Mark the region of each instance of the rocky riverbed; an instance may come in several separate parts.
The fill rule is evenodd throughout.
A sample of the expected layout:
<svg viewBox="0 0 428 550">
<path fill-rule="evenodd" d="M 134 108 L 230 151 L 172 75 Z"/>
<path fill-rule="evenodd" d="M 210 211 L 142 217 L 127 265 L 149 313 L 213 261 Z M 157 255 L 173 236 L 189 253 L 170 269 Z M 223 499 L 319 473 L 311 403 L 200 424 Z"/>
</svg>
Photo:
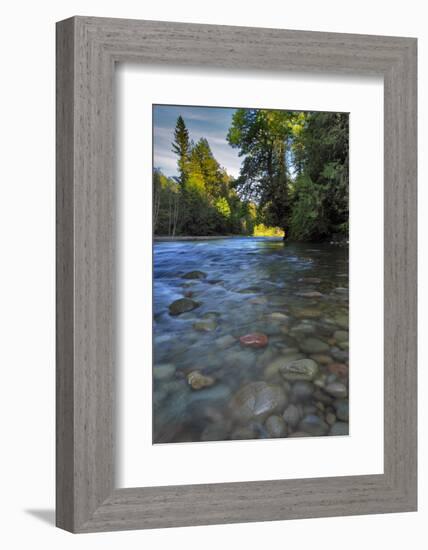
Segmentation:
<svg viewBox="0 0 428 550">
<path fill-rule="evenodd" d="M 205 241 L 159 242 L 154 246 L 154 355 L 153 378 L 153 443 L 347 435 L 349 419 L 348 248 L 325 244 L 284 244 L 280 239 L 258 238 L 238 238 Z"/>
</svg>

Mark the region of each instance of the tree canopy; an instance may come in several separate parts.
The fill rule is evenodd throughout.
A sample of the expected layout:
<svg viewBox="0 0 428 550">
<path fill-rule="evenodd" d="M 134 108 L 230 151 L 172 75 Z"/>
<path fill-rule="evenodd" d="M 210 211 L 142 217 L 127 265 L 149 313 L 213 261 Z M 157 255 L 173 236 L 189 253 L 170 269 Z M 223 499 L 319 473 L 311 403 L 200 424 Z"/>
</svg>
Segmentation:
<svg viewBox="0 0 428 550">
<path fill-rule="evenodd" d="M 286 238 L 297 240 L 325 240 L 337 233 L 346 239 L 348 230 L 348 174 L 349 122 L 347 113 L 308 112 L 256 109 L 236 109 L 226 139 L 230 146 L 237 149 L 242 161 L 239 178 L 233 179 L 216 159 L 206 138 L 201 138 L 196 143 L 192 141 L 184 120 L 180 115 L 177 119 L 171 151 L 176 155 L 178 177 L 168 178 L 157 168 L 153 174 L 153 216 L 155 233 L 161 235 L 222 235 L 226 234 L 269 235 L 284 234 Z"/>
</svg>

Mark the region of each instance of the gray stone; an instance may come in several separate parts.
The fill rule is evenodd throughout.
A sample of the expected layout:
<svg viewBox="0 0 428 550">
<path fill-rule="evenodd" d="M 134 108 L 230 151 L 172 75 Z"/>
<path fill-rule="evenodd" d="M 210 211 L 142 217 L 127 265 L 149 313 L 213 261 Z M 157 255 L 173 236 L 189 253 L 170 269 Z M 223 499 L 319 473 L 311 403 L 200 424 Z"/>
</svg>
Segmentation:
<svg viewBox="0 0 428 550">
<path fill-rule="evenodd" d="M 304 352 L 310 354 L 326 352 L 330 349 L 328 344 L 316 338 L 307 338 L 300 343 L 300 349 Z"/>
<path fill-rule="evenodd" d="M 327 385 L 324 390 L 325 392 L 334 397 L 339 398 L 345 398 L 347 395 L 347 389 L 345 385 L 343 383 L 339 382 L 334 382 L 327 384 Z"/>
<path fill-rule="evenodd" d="M 287 398 L 285 392 L 281 386 L 271 384 L 261 381 L 247 384 L 239 389 L 228 404 L 232 415 L 238 422 L 244 423 L 250 420 L 258 420 L 262 422 L 269 416 L 273 414 L 282 412 L 287 404 Z"/>
<path fill-rule="evenodd" d="M 176 371 L 176 367 L 172 364 L 158 364 L 153 367 L 153 378 L 156 380 L 165 380 L 173 377 Z"/>
<path fill-rule="evenodd" d="M 318 373 L 318 366 L 316 362 L 311 359 L 299 359 L 284 365 L 280 367 L 279 371 L 284 378 L 289 381 L 296 381 L 300 380 L 305 381 L 310 381 L 314 379 Z"/>
<path fill-rule="evenodd" d="M 169 305 L 169 311 L 170 315 L 176 316 L 186 312 L 192 311 L 193 310 L 200 306 L 200 304 L 188 298 L 182 298 L 175 301 Z"/>
<path fill-rule="evenodd" d="M 344 363 L 348 360 L 349 354 L 347 350 L 340 350 L 340 349 L 336 347 L 332 347 L 331 349 L 330 347 L 330 352 L 334 359 L 340 363 Z"/>
<path fill-rule="evenodd" d="M 191 392 L 188 396 L 188 401 L 192 403 L 198 403 L 215 404 L 220 405 L 228 401 L 231 397 L 232 393 L 229 387 L 224 384 L 217 384 L 217 385 L 203 389 L 203 391 L 195 391 Z"/>
<path fill-rule="evenodd" d="M 344 314 L 339 314 L 334 317 L 334 319 L 335 323 L 341 328 L 348 329 L 349 322 L 349 318 L 348 315 Z"/>
<path fill-rule="evenodd" d="M 299 425 L 299 431 L 304 431 L 302 432 L 308 433 L 313 436 L 319 436 L 324 435 L 328 431 L 329 427 L 325 421 L 315 414 L 307 414 L 301 421 Z"/>
<path fill-rule="evenodd" d="M 286 424 L 290 426 L 291 428 L 295 428 L 299 422 L 301 417 L 301 412 L 299 407 L 293 404 L 290 404 L 285 410 L 283 414 L 283 419 L 285 420 Z"/>
<path fill-rule="evenodd" d="M 204 279 L 208 276 L 207 275 L 206 273 L 201 271 L 195 270 L 196 271 L 192 271 L 185 274 L 182 278 L 187 279 Z"/>
<path fill-rule="evenodd" d="M 297 292 L 296 295 L 297 296 L 313 299 L 314 298 L 320 298 L 323 296 L 322 293 L 321 293 L 317 291 L 308 291 L 306 292 Z"/>
<path fill-rule="evenodd" d="M 216 321 L 213 319 L 204 319 L 206 320 L 201 320 L 196 322 L 193 324 L 193 328 L 198 331 L 204 332 L 208 332 L 212 331 L 216 329 L 217 325 Z"/>
<path fill-rule="evenodd" d="M 349 404 L 348 400 L 338 400 L 334 402 L 334 406 L 336 410 L 336 415 L 338 419 L 343 421 L 348 422 L 349 418 Z"/>
<path fill-rule="evenodd" d="M 325 417 L 326 421 L 330 426 L 334 424 L 336 421 L 336 417 L 334 413 L 330 412 L 328 412 Z"/>
<path fill-rule="evenodd" d="M 226 349 L 232 346 L 237 340 L 231 335 L 225 335 L 220 337 L 215 340 L 216 345 L 221 349 Z"/>
<path fill-rule="evenodd" d="M 341 330 L 339 330 L 334 332 L 334 335 L 333 335 L 337 342 L 341 342 L 348 341 L 349 337 L 349 333 L 347 331 Z"/>
<path fill-rule="evenodd" d="M 264 371 L 264 376 L 267 380 L 275 378 L 279 374 L 280 370 L 285 367 L 285 366 L 294 362 L 303 356 L 299 353 L 293 352 L 295 353 L 285 354 L 287 355 L 281 354 L 281 356 L 276 358 L 268 364 Z"/>
<path fill-rule="evenodd" d="M 311 398 L 315 388 L 313 384 L 307 381 L 298 381 L 293 384 L 290 397 L 292 398 L 293 402 L 298 402 L 307 400 Z"/>
<path fill-rule="evenodd" d="M 283 417 L 276 415 L 272 415 L 266 420 L 265 425 L 267 432 L 269 437 L 275 438 L 286 437 L 287 433 L 287 427 Z"/>
</svg>

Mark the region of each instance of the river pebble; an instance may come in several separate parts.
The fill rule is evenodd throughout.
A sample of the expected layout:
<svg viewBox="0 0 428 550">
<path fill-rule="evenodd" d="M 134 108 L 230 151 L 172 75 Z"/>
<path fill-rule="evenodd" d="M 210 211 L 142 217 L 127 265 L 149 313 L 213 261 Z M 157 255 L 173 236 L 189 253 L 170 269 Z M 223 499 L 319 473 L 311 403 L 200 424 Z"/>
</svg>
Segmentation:
<svg viewBox="0 0 428 550">
<path fill-rule="evenodd" d="M 301 419 L 302 413 L 301 407 L 298 406 L 294 404 L 290 404 L 284 411 L 283 416 L 283 418 L 287 425 L 288 425 L 292 428 L 295 428 Z"/>
<path fill-rule="evenodd" d="M 202 320 L 198 321 L 193 324 L 193 328 L 198 331 L 203 332 L 210 332 L 215 330 L 217 326 L 217 324 L 215 320 L 211 319 L 205 319 L 207 320 Z"/>
<path fill-rule="evenodd" d="M 175 375 L 176 369 L 175 365 L 171 364 L 158 364 L 153 367 L 153 376 L 155 380 L 165 380 L 171 378 Z"/>
<path fill-rule="evenodd" d="M 307 338 L 300 343 L 300 349 L 304 352 L 309 354 L 320 353 L 327 351 L 330 349 L 328 344 L 316 338 Z"/>
<path fill-rule="evenodd" d="M 266 347 L 268 343 L 268 338 L 266 334 L 260 333 L 251 333 L 240 337 L 239 340 L 242 345 L 247 347 L 258 348 Z"/>
<path fill-rule="evenodd" d="M 339 420 L 346 421 L 346 423 L 349 419 L 349 402 L 346 400 L 339 400 L 334 403 L 334 404 L 336 411 L 336 415 Z"/>
<path fill-rule="evenodd" d="M 201 305 L 197 302 L 188 298 L 182 298 L 173 302 L 169 305 L 169 309 L 170 315 L 176 316 L 193 310 Z"/>
<path fill-rule="evenodd" d="M 316 362 L 310 359 L 299 359 L 294 361 L 287 363 L 280 367 L 279 372 L 286 380 L 291 381 L 299 381 L 297 380 L 309 381 L 313 380 L 316 376 L 318 372 L 318 366 Z"/>
<path fill-rule="evenodd" d="M 272 414 L 282 412 L 287 404 L 287 398 L 285 392 L 282 387 L 261 381 L 250 383 L 242 387 L 233 397 L 229 404 L 229 407 L 234 418 L 241 423 L 256 419 L 262 421 Z"/>
<path fill-rule="evenodd" d="M 187 380 L 189 384 L 193 390 L 200 390 L 206 387 L 212 386 L 215 382 L 214 378 L 210 376 L 206 376 L 202 374 L 198 371 L 193 371 L 187 375 Z"/>
<path fill-rule="evenodd" d="M 265 423 L 265 427 L 267 431 L 269 437 L 273 438 L 277 438 L 286 437 L 287 433 L 287 427 L 283 417 L 277 415 L 273 415 L 268 417 Z"/>
<path fill-rule="evenodd" d="M 334 382 L 327 384 L 324 391 L 328 393 L 330 395 L 337 398 L 345 398 L 347 395 L 347 389 L 345 385 L 343 383 L 339 382 Z"/>
<path fill-rule="evenodd" d="M 311 398 L 314 392 L 315 388 L 313 384 L 309 382 L 305 381 L 296 381 L 292 386 L 290 398 L 291 398 L 292 402 L 300 402 L 305 401 Z"/>
<path fill-rule="evenodd" d="M 329 428 L 326 422 L 316 414 L 308 414 L 303 418 L 299 424 L 298 429 L 303 432 L 308 433 L 314 436 L 318 436 L 325 435 Z"/>
<path fill-rule="evenodd" d="M 196 270 L 194 271 L 192 271 L 185 274 L 182 278 L 187 279 L 204 279 L 208 276 L 207 275 L 205 272 Z"/>
</svg>

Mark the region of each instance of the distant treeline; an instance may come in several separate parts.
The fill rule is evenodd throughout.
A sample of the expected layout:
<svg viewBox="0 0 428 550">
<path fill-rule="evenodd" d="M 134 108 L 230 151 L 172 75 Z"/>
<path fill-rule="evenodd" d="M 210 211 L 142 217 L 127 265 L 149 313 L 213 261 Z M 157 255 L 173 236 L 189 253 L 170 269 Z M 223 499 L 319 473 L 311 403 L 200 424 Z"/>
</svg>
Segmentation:
<svg viewBox="0 0 428 550">
<path fill-rule="evenodd" d="M 167 178 L 158 168 L 153 171 L 153 208 L 154 230 L 156 235 L 282 235 L 291 240 L 328 240 L 333 233 L 348 238 L 348 151 L 349 119 L 346 113 L 297 112 L 256 109 L 238 109 L 234 114 L 227 138 L 228 143 L 238 150 L 243 159 L 240 175 L 234 180 L 215 158 L 206 139 L 202 137 L 196 144 L 191 140 L 183 118 L 178 116 L 171 150 L 177 157 L 178 178 Z"/>
</svg>

